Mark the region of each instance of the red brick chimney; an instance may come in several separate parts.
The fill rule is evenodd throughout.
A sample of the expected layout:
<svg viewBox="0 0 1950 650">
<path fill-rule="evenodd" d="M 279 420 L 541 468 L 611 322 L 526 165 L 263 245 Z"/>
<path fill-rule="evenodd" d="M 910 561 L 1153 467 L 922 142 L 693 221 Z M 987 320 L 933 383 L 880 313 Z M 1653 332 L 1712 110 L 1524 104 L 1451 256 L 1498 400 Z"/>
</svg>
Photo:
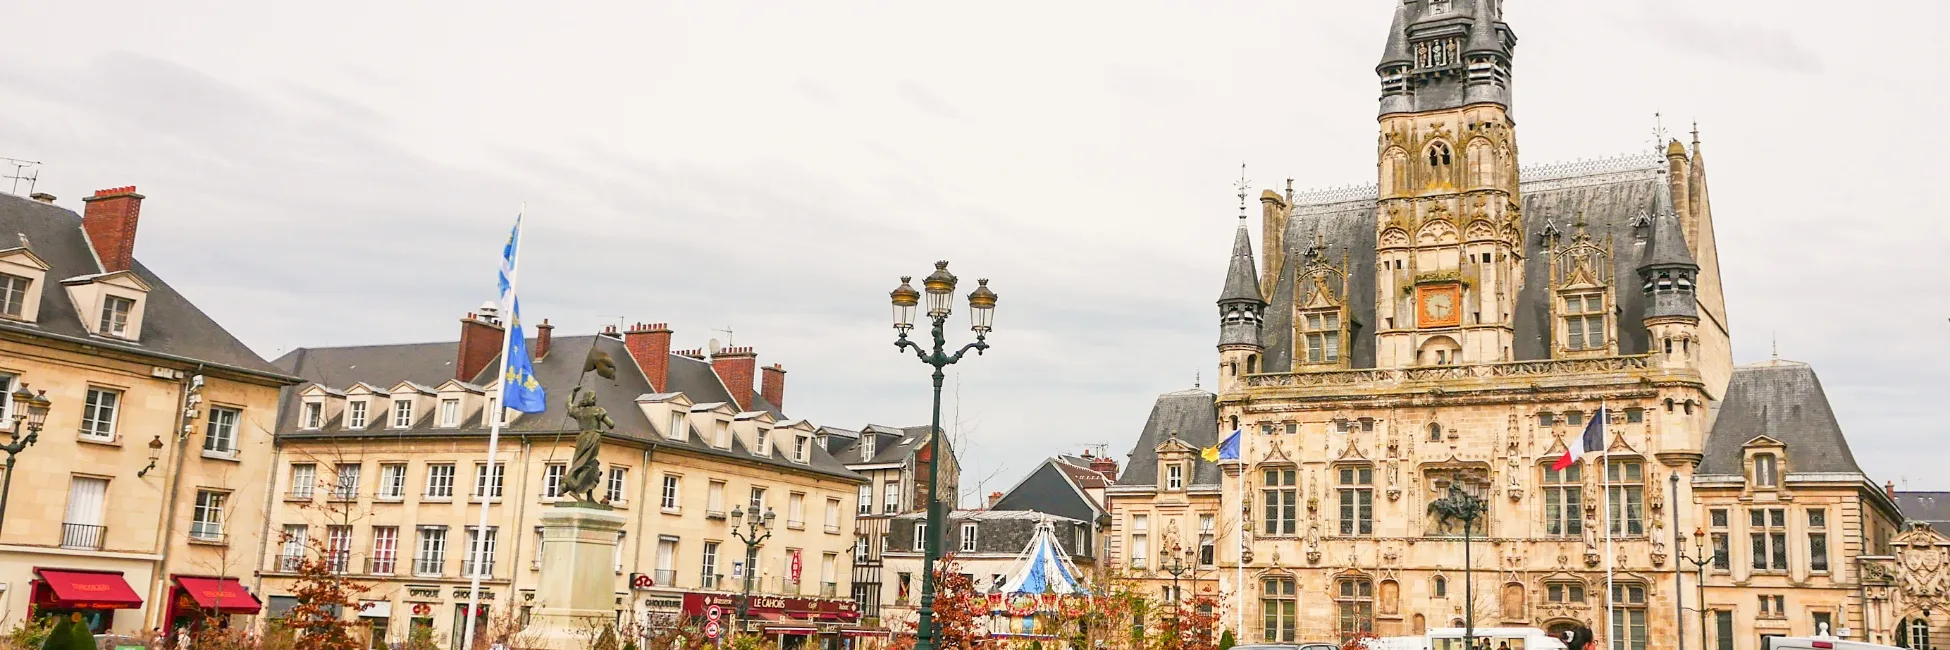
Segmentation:
<svg viewBox="0 0 1950 650">
<path fill-rule="evenodd" d="M 534 357 L 538 360 L 546 357 L 550 351 L 552 340 L 552 332 L 554 328 L 546 318 L 536 327 L 536 343 L 533 350 Z"/>
<path fill-rule="evenodd" d="M 1892 499 L 1896 498 L 1896 487 L 1892 481 L 1886 481 L 1885 488 L 1886 495 Z"/>
<path fill-rule="evenodd" d="M 783 397 L 785 386 L 785 372 L 781 364 L 775 364 L 761 368 L 762 372 L 761 383 L 761 395 L 774 407 L 782 411 L 784 410 Z"/>
<path fill-rule="evenodd" d="M 637 323 L 624 333 L 624 342 L 629 353 L 654 390 L 665 392 L 671 392 L 668 383 L 671 346 L 673 331 L 664 323 L 647 324 Z"/>
<path fill-rule="evenodd" d="M 505 332 L 499 323 L 490 321 L 486 317 L 470 312 L 461 321 L 462 325 L 455 374 L 457 380 L 470 383 L 497 358 Z"/>
<path fill-rule="evenodd" d="M 132 265 L 141 202 L 146 197 L 135 192 L 134 186 L 98 190 L 93 196 L 84 199 L 85 206 L 82 225 L 97 256 L 100 260 L 103 272 L 127 271 Z"/>
<path fill-rule="evenodd" d="M 1097 457 L 1090 460 L 1089 468 L 1094 471 L 1101 473 L 1109 479 L 1113 481 L 1117 478 L 1118 465 L 1117 461 L 1107 456 L 1103 457 Z"/>
<path fill-rule="evenodd" d="M 988 495 L 987 508 L 992 509 L 1003 499 L 1004 495 L 1002 492 L 992 492 Z"/>
<path fill-rule="evenodd" d="M 711 362 L 714 370 L 728 390 L 739 409 L 743 411 L 753 410 L 753 392 L 756 369 L 756 354 L 752 347 L 728 347 L 720 350 L 712 356 Z"/>
</svg>

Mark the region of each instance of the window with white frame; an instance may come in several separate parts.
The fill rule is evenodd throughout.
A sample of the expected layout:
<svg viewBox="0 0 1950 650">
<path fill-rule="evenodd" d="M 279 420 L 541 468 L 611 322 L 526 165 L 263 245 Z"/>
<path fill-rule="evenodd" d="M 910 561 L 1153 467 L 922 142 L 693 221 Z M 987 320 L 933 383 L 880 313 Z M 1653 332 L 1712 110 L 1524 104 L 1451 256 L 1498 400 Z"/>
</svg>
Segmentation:
<svg viewBox="0 0 1950 650">
<path fill-rule="evenodd" d="M 380 499 L 403 499 L 407 465 L 399 463 L 387 463 L 380 466 L 381 472 L 377 495 Z"/>
<path fill-rule="evenodd" d="M 419 536 L 419 547 L 415 558 L 413 574 L 420 576 L 442 576 L 444 569 L 447 527 L 443 526 L 420 526 L 418 530 Z"/>
<path fill-rule="evenodd" d="M 617 541 L 613 551 L 613 572 L 619 575 L 623 572 L 624 564 L 624 556 L 625 543 L 627 536 L 627 531 L 619 530 L 617 533 Z"/>
<path fill-rule="evenodd" d="M 876 454 L 876 434 L 869 432 L 863 432 L 860 439 L 860 446 L 861 462 L 870 461 Z"/>
<path fill-rule="evenodd" d="M 720 542 L 716 541 L 705 541 L 703 550 L 701 566 L 701 587 L 711 589 L 716 587 L 718 578 L 717 567 Z"/>
<path fill-rule="evenodd" d="M 671 413 L 669 420 L 669 424 L 666 430 L 666 437 L 675 440 L 684 440 L 687 436 L 687 432 L 686 419 L 684 413 Z"/>
<path fill-rule="evenodd" d="M 729 423 L 723 420 L 714 420 L 714 427 L 713 446 L 723 449 L 729 449 L 731 445 L 730 438 Z"/>
<path fill-rule="evenodd" d="M 1599 293 L 1569 295 L 1564 298 L 1564 319 L 1566 331 L 1566 348 L 1573 350 L 1600 349 L 1606 347 L 1607 335 L 1603 296 Z"/>
<path fill-rule="evenodd" d="M 1132 514 L 1131 519 L 1131 529 L 1129 554 L 1131 568 L 1146 568 L 1148 564 L 1148 548 L 1149 516 L 1145 514 Z"/>
<path fill-rule="evenodd" d="M 328 570 L 339 575 L 349 572 L 350 566 L 351 544 L 352 527 L 348 525 L 326 525 L 326 545 L 324 557 Z"/>
<path fill-rule="evenodd" d="M 625 494 L 625 487 L 627 483 L 627 468 L 612 466 L 608 469 L 607 489 L 605 498 L 612 503 L 622 503 L 626 501 Z"/>
<path fill-rule="evenodd" d="M 192 539 L 210 541 L 221 540 L 223 536 L 223 510 L 228 494 L 223 492 L 208 490 L 197 490 L 190 533 Z"/>
<path fill-rule="evenodd" d="M 282 547 L 279 560 L 278 570 L 287 572 L 296 571 L 305 556 L 308 540 L 308 527 L 304 524 L 287 524 L 282 527 Z"/>
<path fill-rule="evenodd" d="M 474 494 L 474 498 L 496 499 L 502 496 L 504 483 L 505 463 L 495 463 L 491 470 L 486 464 L 477 464 L 477 469 Z"/>
<path fill-rule="evenodd" d="M 863 563 L 868 561 L 870 557 L 870 548 L 867 537 L 863 536 L 857 536 L 854 551 L 854 558 L 856 563 Z"/>
<path fill-rule="evenodd" d="M 961 539 L 960 547 L 962 552 L 967 553 L 974 553 L 978 547 L 978 524 L 969 522 L 961 525 Z"/>
<path fill-rule="evenodd" d="M 372 549 L 369 562 L 368 573 L 375 575 L 391 575 L 397 570 L 399 530 L 398 526 L 373 526 L 372 530 L 373 536 Z"/>
<path fill-rule="evenodd" d="M 1215 515 L 1209 514 L 1200 514 L 1198 518 L 1199 524 L 1199 535 L 1198 562 L 1200 566 L 1210 567 L 1215 565 L 1216 533 Z M 1081 545 L 1074 552 L 1082 553 Z"/>
<path fill-rule="evenodd" d="M 755 454 L 761 456 L 771 456 L 769 430 L 761 428 L 757 431 L 756 438 L 756 445 Z"/>
<path fill-rule="evenodd" d="M 236 408 L 212 407 L 208 413 L 203 451 L 218 455 L 231 455 L 237 451 L 237 429 L 240 413 Z"/>
<path fill-rule="evenodd" d="M 795 492 L 789 494 L 788 501 L 787 526 L 791 528 L 802 528 L 804 524 L 804 508 L 805 494 Z"/>
<path fill-rule="evenodd" d="M 135 305 L 134 300 L 122 296 L 108 295 L 104 297 L 98 332 L 104 335 L 125 338 L 129 337 L 129 319 Z"/>
<path fill-rule="evenodd" d="M 453 497 L 456 478 L 456 466 L 450 463 L 428 464 L 428 476 L 426 496 L 432 499 L 448 499 Z"/>
<path fill-rule="evenodd" d="M 310 498 L 317 483 L 316 476 L 316 465 L 309 463 L 302 463 L 290 465 L 291 476 L 290 497 L 302 499 Z"/>
<path fill-rule="evenodd" d="M 491 427 L 497 424 L 506 425 L 506 416 L 505 409 L 500 408 L 499 402 L 498 398 L 491 397 L 487 399 L 487 404 L 482 413 L 482 426 L 487 427 Z"/>
<path fill-rule="evenodd" d="M 8 318 L 19 319 L 24 316 L 27 292 L 31 284 L 31 279 L 10 274 L 0 273 L 0 314 Z"/>
<path fill-rule="evenodd" d="M 927 524 L 924 522 L 915 524 L 914 529 L 913 551 L 917 552 L 921 552 L 925 550 L 925 543 L 927 535 Z"/>
<path fill-rule="evenodd" d="M 301 421 L 300 426 L 304 429 L 318 429 L 322 427 L 322 413 L 323 407 L 322 403 L 314 401 L 308 401 L 302 405 Z"/>
<path fill-rule="evenodd" d="M 810 438 L 806 436 L 795 436 L 795 450 L 794 457 L 796 462 L 803 463 L 809 462 L 810 444 Z"/>
<path fill-rule="evenodd" d="M 725 492 L 726 486 L 725 482 L 713 480 L 707 484 L 707 502 L 706 507 L 707 513 L 716 513 L 722 515 L 725 511 Z"/>
<path fill-rule="evenodd" d="M 90 386 L 87 392 L 79 436 L 85 439 L 104 440 L 113 440 L 116 432 L 117 417 L 122 392 L 115 390 Z"/>
<path fill-rule="evenodd" d="M 493 576 L 497 537 L 497 527 L 489 526 L 484 530 L 476 526 L 468 526 L 466 530 L 468 539 L 468 556 L 463 563 L 462 577 L 478 576 L 485 578 Z"/>
<path fill-rule="evenodd" d="M 870 483 L 863 483 L 857 487 L 857 514 L 870 514 L 872 510 L 872 487 Z"/>
<path fill-rule="evenodd" d="M 341 500 L 349 500 L 357 497 L 363 465 L 355 463 L 346 463 L 334 465 L 335 483 L 331 498 Z"/>
<path fill-rule="evenodd" d="M 1762 453 L 1753 455 L 1754 481 L 1757 486 L 1770 488 L 1778 486 L 1778 468 L 1777 457 L 1770 453 Z"/>
<path fill-rule="evenodd" d="M 1166 488 L 1169 490 L 1181 490 L 1184 486 L 1184 466 L 1180 463 L 1169 463 L 1166 468 Z"/>
<path fill-rule="evenodd" d="M 900 495 L 900 487 L 898 479 L 894 479 L 884 483 L 883 502 L 883 514 L 894 514 L 899 511 Z"/>
<path fill-rule="evenodd" d="M 841 504 L 840 498 L 829 498 L 826 502 L 825 518 L 824 525 L 827 532 L 838 532 Z"/>
<path fill-rule="evenodd" d="M 457 427 L 459 422 L 460 399 L 442 399 L 440 405 L 439 418 L 440 426 L 447 427 Z"/>
<path fill-rule="evenodd" d="M 16 388 L 15 383 L 16 377 L 10 374 L 0 373 L 0 429 L 11 429 L 14 424 L 14 406 L 11 394 Z"/>
<path fill-rule="evenodd" d="M 1264 510 L 1264 520 L 1261 533 L 1268 536 L 1295 535 L 1297 530 L 1297 469 L 1291 468 L 1264 469 L 1262 487 Z"/>
<path fill-rule="evenodd" d="M 767 488 L 761 487 L 753 487 L 750 489 L 749 508 L 753 511 L 763 513 L 765 510 Z"/>
<path fill-rule="evenodd" d="M 679 510 L 680 504 L 681 475 L 665 474 L 662 478 L 662 486 L 660 507 L 665 510 Z M 713 486 L 721 489 L 723 483 L 714 483 Z"/>
<path fill-rule="evenodd" d="M 566 473 L 566 464 L 553 463 L 545 466 L 542 494 L 543 499 L 553 499 L 561 497 L 561 485 Z"/>
<path fill-rule="evenodd" d="M 413 423 L 413 401 L 409 399 L 396 399 L 393 403 L 393 409 L 392 428 L 410 428 Z"/>
<path fill-rule="evenodd" d="M 369 400 L 362 399 L 348 401 L 346 424 L 348 429 L 363 429 L 367 425 L 368 417 Z"/>
</svg>

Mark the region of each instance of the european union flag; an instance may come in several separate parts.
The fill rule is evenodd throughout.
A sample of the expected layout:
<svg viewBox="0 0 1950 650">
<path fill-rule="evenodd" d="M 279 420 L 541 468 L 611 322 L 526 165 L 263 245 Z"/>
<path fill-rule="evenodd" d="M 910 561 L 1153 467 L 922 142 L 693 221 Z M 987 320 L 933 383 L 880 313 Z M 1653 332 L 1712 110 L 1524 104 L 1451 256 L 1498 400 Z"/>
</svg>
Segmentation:
<svg viewBox="0 0 1950 650">
<path fill-rule="evenodd" d="M 1221 460 L 1238 460 L 1240 456 L 1241 429 L 1237 429 L 1216 446 L 1202 449 L 1202 457 L 1209 462 L 1217 462 Z"/>
<path fill-rule="evenodd" d="M 499 274 L 500 302 L 507 310 L 508 340 L 504 354 L 506 372 L 502 382 L 502 403 L 504 407 L 527 413 L 543 412 L 546 408 L 546 392 L 536 379 L 521 323 L 519 303 L 515 295 L 515 271 L 518 254 L 521 219 L 519 215 L 504 250 L 504 257 Z"/>
</svg>

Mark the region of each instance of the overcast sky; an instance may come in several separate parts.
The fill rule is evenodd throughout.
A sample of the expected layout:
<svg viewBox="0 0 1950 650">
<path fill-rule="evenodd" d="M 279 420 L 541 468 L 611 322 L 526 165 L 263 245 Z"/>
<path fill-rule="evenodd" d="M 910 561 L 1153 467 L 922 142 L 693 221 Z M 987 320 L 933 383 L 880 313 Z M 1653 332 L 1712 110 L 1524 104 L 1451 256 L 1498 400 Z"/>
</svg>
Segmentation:
<svg viewBox="0 0 1950 650">
<path fill-rule="evenodd" d="M 572 335 L 620 321 L 671 322 L 681 348 L 728 336 L 790 369 L 786 410 L 824 425 L 925 424 L 928 369 L 892 348 L 885 292 L 944 257 L 966 281 L 988 276 L 1001 299 L 991 353 L 956 368 L 969 492 L 1006 489 L 1041 457 L 1098 443 L 1127 454 L 1157 394 L 1187 388 L 1216 365 L 1216 307 L 1235 220 L 1239 163 L 1259 188 L 1373 183 L 1377 64 L 1391 13 L 1390 0 L 1215 2 L 386 2 L 0 2 L 0 155 L 45 162 L 39 187 L 74 209 L 91 190 L 134 183 L 147 197 L 137 255 L 267 358 L 294 347 L 454 339 L 460 314 L 493 297 L 498 248 L 519 205 L 529 206 L 522 286 L 526 315 Z M 1950 129 L 1936 119 L 1950 76 L 1940 29 L 1950 14 L 1942 0 L 1759 0 L 1584 2 L 1509 1 L 1505 15 L 1519 35 L 1516 112 L 1525 165 L 1651 151 L 1656 112 L 1678 138 L 1698 119 L 1706 149 L 1737 361 L 1764 361 L 1777 338 L 1781 357 L 1815 364 L 1866 471 L 1914 489 L 1950 489 L 1950 432 L 1936 403 L 1950 386 L 1943 182 L 1950 177 Z"/>
</svg>

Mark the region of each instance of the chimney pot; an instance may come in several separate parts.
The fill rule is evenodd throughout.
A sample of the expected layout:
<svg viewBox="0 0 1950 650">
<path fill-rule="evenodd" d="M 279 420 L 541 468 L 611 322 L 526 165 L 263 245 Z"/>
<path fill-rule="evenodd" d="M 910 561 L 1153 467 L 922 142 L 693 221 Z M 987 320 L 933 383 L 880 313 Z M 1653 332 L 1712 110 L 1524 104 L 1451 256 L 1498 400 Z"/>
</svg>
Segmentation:
<svg viewBox="0 0 1950 650">
<path fill-rule="evenodd" d="M 1893 499 L 1896 495 L 1896 487 L 1893 481 L 1886 481 L 1885 488 L 1886 495 Z"/>
<path fill-rule="evenodd" d="M 672 331 L 662 324 L 647 327 L 639 323 L 624 332 L 625 347 L 654 390 L 672 392 L 668 383 L 671 348 Z"/>
<path fill-rule="evenodd" d="M 1118 464 L 1114 459 L 1107 457 L 1096 457 L 1090 461 L 1090 469 L 1106 476 L 1114 480 L 1117 474 Z"/>
<path fill-rule="evenodd" d="M 41 192 L 37 192 L 30 195 L 30 199 L 47 204 L 54 204 L 56 200 L 56 196 L 49 193 Z"/>
<path fill-rule="evenodd" d="M 82 224 L 90 243 L 101 263 L 103 272 L 127 271 L 132 266 L 141 202 L 146 197 L 135 192 L 134 185 L 100 190 L 84 200 L 85 205 Z"/>
<path fill-rule="evenodd" d="M 991 492 L 988 498 L 988 508 L 992 509 L 995 508 L 1005 495 L 1001 492 Z"/>
</svg>

